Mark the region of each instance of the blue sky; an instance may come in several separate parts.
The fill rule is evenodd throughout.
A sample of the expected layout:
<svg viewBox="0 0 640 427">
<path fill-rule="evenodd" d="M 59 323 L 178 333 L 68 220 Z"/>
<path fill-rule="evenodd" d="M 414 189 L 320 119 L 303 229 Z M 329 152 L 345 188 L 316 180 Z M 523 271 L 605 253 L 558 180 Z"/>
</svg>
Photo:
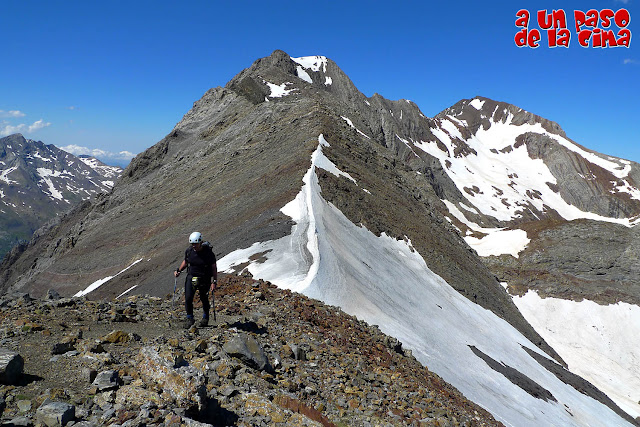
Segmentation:
<svg viewBox="0 0 640 427">
<path fill-rule="evenodd" d="M 221 86 L 255 60 L 281 48 L 292 56 L 323 55 L 333 59 L 367 97 L 376 92 L 389 99 L 411 99 L 430 117 L 460 100 L 478 95 L 510 103 L 559 123 L 569 137 L 590 149 L 640 162 L 640 56 L 633 32 L 640 17 L 639 0 L 576 1 L 556 0 L 552 1 L 436 2 L 415 1 L 395 2 L 358 1 L 325 3 L 292 1 L 261 2 L 69 1 L 64 2 L 3 0 L 0 4 L 1 51 L 0 80 L 0 136 L 17 131 L 28 137 L 61 147 L 77 146 L 103 151 L 102 159 L 114 163 L 119 151 L 138 153 L 160 141 L 209 88 Z M 587 11 L 592 8 L 630 11 L 631 48 L 581 48 L 573 23 L 574 10 Z M 537 28 L 536 13 L 541 9 L 565 11 L 571 36 L 570 48 L 548 48 L 545 31 L 538 49 L 516 47 L 516 12 L 525 8 L 532 14 L 531 28 Z"/>
</svg>

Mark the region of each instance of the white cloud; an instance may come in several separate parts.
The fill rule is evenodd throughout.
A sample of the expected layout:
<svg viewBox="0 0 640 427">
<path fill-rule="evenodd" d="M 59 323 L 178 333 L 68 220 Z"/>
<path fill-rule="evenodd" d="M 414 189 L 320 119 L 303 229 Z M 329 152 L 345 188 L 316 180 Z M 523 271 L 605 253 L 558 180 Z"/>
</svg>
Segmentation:
<svg viewBox="0 0 640 427">
<path fill-rule="evenodd" d="M 17 133 L 21 133 L 23 132 L 28 133 L 32 133 L 43 128 L 51 125 L 50 121 L 45 123 L 43 119 L 41 119 L 29 125 L 23 123 L 21 124 L 13 125 L 6 121 L 3 121 L 0 126 L 0 136 L 5 136 Z"/>
<path fill-rule="evenodd" d="M 12 110 L 8 111 L 0 110 L 0 117 L 9 118 L 15 118 L 24 117 L 25 113 L 22 112 L 17 110 Z"/>
<path fill-rule="evenodd" d="M 633 59 L 627 58 L 623 60 L 623 64 L 625 65 L 632 64 L 637 64 L 639 61 Z"/>
<path fill-rule="evenodd" d="M 51 125 L 51 123 L 47 122 L 46 121 L 45 123 L 43 119 L 41 119 L 31 124 L 33 125 L 28 126 L 28 133 L 31 133 L 43 128 Z"/>
<path fill-rule="evenodd" d="M 6 122 L 3 122 L 2 126 L 0 129 L 0 137 L 9 135 L 22 132 L 26 127 L 26 125 L 24 124 L 20 124 L 16 126 L 11 125 Z"/>
<path fill-rule="evenodd" d="M 136 154 L 128 151 L 112 152 L 96 148 L 91 148 L 72 144 L 58 148 L 75 155 L 88 155 L 97 158 L 107 164 L 126 165 Z"/>
</svg>

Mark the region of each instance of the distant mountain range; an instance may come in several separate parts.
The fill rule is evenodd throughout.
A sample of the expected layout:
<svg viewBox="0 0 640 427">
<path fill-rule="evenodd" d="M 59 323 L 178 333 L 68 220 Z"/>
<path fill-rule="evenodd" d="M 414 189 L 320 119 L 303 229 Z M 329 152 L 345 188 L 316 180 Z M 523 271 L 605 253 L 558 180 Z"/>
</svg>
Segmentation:
<svg viewBox="0 0 640 427">
<path fill-rule="evenodd" d="M 101 193 L 109 192 L 122 171 L 119 167 L 108 166 L 93 157 L 83 156 L 77 157 L 54 146 L 25 138 L 20 133 L 0 138 L 0 258 L 18 242 L 30 240 L 33 232 L 49 220 L 72 208 L 79 203 Z"/>
<path fill-rule="evenodd" d="M 0 270 L 0 289 L 43 295 L 49 287 L 66 296 L 85 295 L 89 298 L 114 298 L 126 292 L 164 296 L 174 289 L 173 270 L 181 263 L 189 233 L 199 230 L 215 247 L 221 271 L 251 275 L 331 304 L 399 339 L 421 363 L 508 425 L 630 425 L 640 414 L 640 349 L 640 281 L 638 223 L 640 212 L 640 171 L 636 163 L 592 152 L 568 138 L 558 124 L 512 105 L 479 96 L 463 100 L 430 119 L 411 101 L 364 96 L 332 60 L 319 56 L 295 58 L 279 51 L 258 60 L 223 86 L 208 90 L 166 137 L 133 159 L 109 194 L 82 205 L 42 231 L 25 247 L 6 258 Z M 375 369 L 376 360 L 363 360 L 362 370 Z"/>
</svg>

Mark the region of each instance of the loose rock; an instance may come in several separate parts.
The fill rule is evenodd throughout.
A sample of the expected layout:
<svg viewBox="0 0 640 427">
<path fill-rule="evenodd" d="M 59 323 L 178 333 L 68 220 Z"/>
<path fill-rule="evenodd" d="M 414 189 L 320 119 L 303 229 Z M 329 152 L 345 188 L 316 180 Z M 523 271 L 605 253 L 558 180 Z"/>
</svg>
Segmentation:
<svg viewBox="0 0 640 427">
<path fill-rule="evenodd" d="M 64 426 L 71 421 L 75 419 L 75 406 L 62 402 L 52 402 L 44 402 L 38 409 L 36 413 L 36 419 L 43 424 L 49 427 Z"/>
<path fill-rule="evenodd" d="M 16 384 L 23 374 L 24 361 L 21 355 L 8 349 L 0 348 L 0 384 Z"/>
<path fill-rule="evenodd" d="M 262 346 L 251 336 L 245 334 L 241 334 L 235 336 L 223 346 L 223 350 L 232 357 L 237 357 L 244 363 L 251 367 L 261 371 L 272 369 Z"/>
</svg>

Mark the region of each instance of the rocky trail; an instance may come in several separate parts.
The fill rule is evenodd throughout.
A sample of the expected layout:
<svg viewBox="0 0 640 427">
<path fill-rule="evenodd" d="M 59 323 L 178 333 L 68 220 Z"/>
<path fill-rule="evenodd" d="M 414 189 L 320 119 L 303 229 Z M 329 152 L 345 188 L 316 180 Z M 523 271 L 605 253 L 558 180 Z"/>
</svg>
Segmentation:
<svg viewBox="0 0 640 427">
<path fill-rule="evenodd" d="M 133 426 L 156 425 L 178 426 L 223 425 L 385 426 L 396 425 L 501 425 L 488 414 L 418 362 L 399 342 L 338 309 L 249 277 L 222 276 L 216 295 L 217 320 L 206 327 L 182 328 L 183 300 L 134 295 L 111 301 L 95 301 L 84 298 L 61 298 L 53 292 L 40 301 L 25 294 L 4 297 L 0 302 L 2 364 L 0 393 L 3 425 L 112 425 Z M 196 317 L 201 312 L 196 302 Z"/>
</svg>

